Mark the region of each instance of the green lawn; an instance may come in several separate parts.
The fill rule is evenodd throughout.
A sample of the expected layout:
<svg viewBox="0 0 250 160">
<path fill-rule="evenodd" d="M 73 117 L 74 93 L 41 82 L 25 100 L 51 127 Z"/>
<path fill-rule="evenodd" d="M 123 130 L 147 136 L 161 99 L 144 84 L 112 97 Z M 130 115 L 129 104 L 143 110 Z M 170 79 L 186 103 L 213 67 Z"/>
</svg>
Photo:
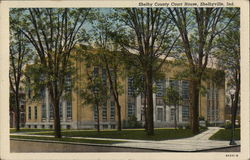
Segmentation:
<svg viewBox="0 0 250 160">
<path fill-rule="evenodd" d="M 229 141 L 231 138 L 231 129 L 220 129 L 220 130 L 208 139 L 213 140 L 220 140 Z M 240 140 L 240 129 L 235 129 L 235 140 Z"/>
<path fill-rule="evenodd" d="M 66 138 L 59 138 L 49 137 L 45 137 L 29 136 L 17 136 L 11 135 L 10 138 L 21 139 L 43 140 L 55 141 L 70 142 L 86 143 L 103 144 L 109 144 L 122 143 L 126 142 L 126 141 L 104 140 L 98 140 L 82 139 Z"/>
<path fill-rule="evenodd" d="M 172 129 L 155 129 L 155 135 L 153 136 L 148 136 L 144 130 L 142 129 L 135 129 L 125 130 L 125 129 L 121 131 L 111 130 L 107 130 L 99 132 L 91 130 L 91 131 L 86 130 L 76 131 L 78 130 L 66 131 L 62 131 L 62 135 L 64 136 L 71 137 L 86 137 L 105 138 L 124 139 L 129 139 L 148 140 L 163 140 L 174 139 L 185 138 L 189 137 L 194 136 L 194 135 L 190 129 L 176 129 L 178 130 Z M 31 133 L 29 134 L 42 135 L 52 135 L 55 133 L 47 131 L 49 132 L 41 132 Z"/>
</svg>

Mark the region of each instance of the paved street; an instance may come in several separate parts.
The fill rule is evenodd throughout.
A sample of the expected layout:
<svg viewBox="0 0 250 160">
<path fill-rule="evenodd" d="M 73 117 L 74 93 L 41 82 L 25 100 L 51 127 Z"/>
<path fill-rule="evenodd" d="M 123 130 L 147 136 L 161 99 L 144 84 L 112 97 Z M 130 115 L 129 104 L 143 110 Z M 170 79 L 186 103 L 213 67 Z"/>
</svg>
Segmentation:
<svg viewBox="0 0 250 160">
<path fill-rule="evenodd" d="M 200 134 L 193 137 L 174 140 L 153 141 L 145 140 L 134 140 L 120 139 L 100 138 L 84 138 L 87 139 L 92 139 L 109 140 L 113 140 L 128 141 L 124 143 L 111 144 L 99 145 L 95 145 L 98 146 L 120 147 L 139 149 L 143 149 L 148 150 L 155 149 L 169 151 L 194 151 L 207 150 L 217 148 L 221 148 L 230 147 L 229 142 L 227 141 L 221 141 L 209 140 L 209 137 L 213 135 L 215 133 L 221 128 L 218 127 L 209 127 L 208 130 Z M 13 135 L 24 135 L 19 133 L 20 134 L 10 134 Z M 237 144 L 240 145 L 240 141 L 236 141 Z M 83 138 L 81 137 L 74 137 L 77 138 Z"/>
</svg>

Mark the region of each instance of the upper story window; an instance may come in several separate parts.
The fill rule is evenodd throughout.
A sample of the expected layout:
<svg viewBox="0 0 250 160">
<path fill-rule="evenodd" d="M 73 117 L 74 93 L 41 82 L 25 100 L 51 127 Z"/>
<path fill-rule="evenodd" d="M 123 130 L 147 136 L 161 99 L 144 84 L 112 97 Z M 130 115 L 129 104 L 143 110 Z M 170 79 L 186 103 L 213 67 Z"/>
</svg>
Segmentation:
<svg viewBox="0 0 250 160">
<path fill-rule="evenodd" d="M 62 102 L 61 104 L 60 102 L 59 107 L 59 113 L 61 119 L 63 116 L 63 115 Z"/>
<path fill-rule="evenodd" d="M 97 77 L 99 73 L 99 68 L 98 67 L 94 67 L 93 73 L 92 73 L 94 77 Z"/>
<path fill-rule="evenodd" d="M 132 77 L 128 77 L 128 94 L 129 96 L 133 96 L 134 94 L 133 82 L 133 78 Z"/>
<path fill-rule="evenodd" d="M 179 81 L 177 80 L 169 80 L 169 84 L 171 88 L 172 86 L 175 90 L 179 91 Z"/>
<path fill-rule="evenodd" d="M 189 99 L 189 81 L 182 81 L 182 98 L 185 99 Z"/>
<path fill-rule="evenodd" d="M 163 97 L 164 95 L 165 81 L 166 80 L 159 80 L 157 81 L 156 82 L 156 97 Z"/>
<path fill-rule="evenodd" d="M 107 84 L 107 76 L 106 69 L 102 69 L 102 84 L 105 85 Z"/>
<path fill-rule="evenodd" d="M 107 104 L 103 104 L 102 107 L 102 120 L 105 121 L 107 120 Z"/>
<path fill-rule="evenodd" d="M 116 102 L 112 101 L 110 103 L 110 120 L 115 120 L 115 103 Z"/>
<path fill-rule="evenodd" d="M 65 88 L 66 92 L 70 92 L 72 87 L 70 86 L 72 85 L 71 81 L 71 77 L 70 73 L 67 73 L 65 77 Z"/>
</svg>

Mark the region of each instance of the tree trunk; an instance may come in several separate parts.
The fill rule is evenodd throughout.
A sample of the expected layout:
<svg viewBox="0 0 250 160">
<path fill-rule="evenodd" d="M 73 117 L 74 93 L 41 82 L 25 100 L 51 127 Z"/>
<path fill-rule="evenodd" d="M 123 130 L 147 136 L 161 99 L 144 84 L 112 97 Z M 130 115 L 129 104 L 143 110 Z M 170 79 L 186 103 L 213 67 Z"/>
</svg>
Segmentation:
<svg viewBox="0 0 250 160">
<path fill-rule="evenodd" d="M 19 93 L 18 88 L 15 94 L 16 100 L 16 106 L 15 121 L 15 125 L 16 131 L 20 131 L 20 109 L 19 105 L 20 107 L 19 100 L 19 94 L 18 96 Z"/>
<path fill-rule="evenodd" d="M 239 100 L 240 87 L 240 83 L 238 84 L 236 84 L 236 90 L 234 96 L 233 109 L 233 113 L 232 118 L 233 116 L 232 121 L 233 119 L 232 124 L 233 125 L 235 126 L 235 122 L 237 117 L 237 113 Z"/>
<path fill-rule="evenodd" d="M 118 116 L 118 131 L 121 131 L 122 130 L 121 117 L 121 107 L 119 103 L 117 103 L 117 110 L 118 114 L 117 112 Z"/>
<path fill-rule="evenodd" d="M 55 138 L 61 138 L 61 131 L 60 118 L 59 105 L 60 101 L 59 99 L 55 99 L 54 101 L 53 99 L 54 114 L 54 130 Z"/>
<path fill-rule="evenodd" d="M 97 131 L 100 132 L 100 117 L 99 108 L 99 104 L 96 105 L 97 109 Z"/>
<path fill-rule="evenodd" d="M 147 133 L 149 135 L 154 135 L 154 118 L 153 101 L 153 82 L 152 73 L 152 69 L 148 71 L 147 72 L 145 79 L 146 77 L 147 92 L 147 96 L 146 94 L 148 104 L 147 105 L 147 123 L 148 121 L 147 128 L 148 128 Z"/>
<path fill-rule="evenodd" d="M 149 130 L 148 129 L 148 125 L 147 110 L 147 98 L 146 97 L 147 93 L 147 89 L 145 88 L 147 88 L 145 80 L 145 77 L 144 79 L 144 117 L 145 121 L 144 119 L 145 123 L 145 131 Z"/>
<path fill-rule="evenodd" d="M 199 132 L 199 81 L 197 80 L 191 80 L 191 86 L 190 84 L 191 89 L 191 93 L 190 98 L 191 99 L 190 104 L 191 102 L 190 107 L 190 115 L 191 115 L 190 119 L 192 131 L 193 134 L 198 134 Z"/>
<path fill-rule="evenodd" d="M 175 129 L 177 129 L 177 111 L 176 113 L 177 110 L 176 103 L 174 107 L 175 107 Z"/>
</svg>

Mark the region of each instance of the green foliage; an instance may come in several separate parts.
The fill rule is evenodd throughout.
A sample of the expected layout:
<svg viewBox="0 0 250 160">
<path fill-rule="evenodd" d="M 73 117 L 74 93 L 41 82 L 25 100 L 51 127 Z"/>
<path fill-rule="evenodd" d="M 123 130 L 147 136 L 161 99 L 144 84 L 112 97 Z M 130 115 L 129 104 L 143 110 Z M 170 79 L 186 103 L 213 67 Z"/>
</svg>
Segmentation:
<svg viewBox="0 0 250 160">
<path fill-rule="evenodd" d="M 180 95 L 178 90 L 176 90 L 173 86 L 169 86 L 171 87 L 166 88 L 165 92 L 165 96 L 163 97 L 164 103 L 170 106 L 172 105 L 175 106 L 179 105 L 181 103 L 182 99 Z"/>
<path fill-rule="evenodd" d="M 124 122 L 123 128 L 127 129 L 138 128 L 143 128 L 142 124 L 140 123 L 142 122 L 137 121 L 137 119 L 135 115 L 133 115 L 129 117 L 127 121 L 124 120 L 123 124 Z"/>
</svg>

